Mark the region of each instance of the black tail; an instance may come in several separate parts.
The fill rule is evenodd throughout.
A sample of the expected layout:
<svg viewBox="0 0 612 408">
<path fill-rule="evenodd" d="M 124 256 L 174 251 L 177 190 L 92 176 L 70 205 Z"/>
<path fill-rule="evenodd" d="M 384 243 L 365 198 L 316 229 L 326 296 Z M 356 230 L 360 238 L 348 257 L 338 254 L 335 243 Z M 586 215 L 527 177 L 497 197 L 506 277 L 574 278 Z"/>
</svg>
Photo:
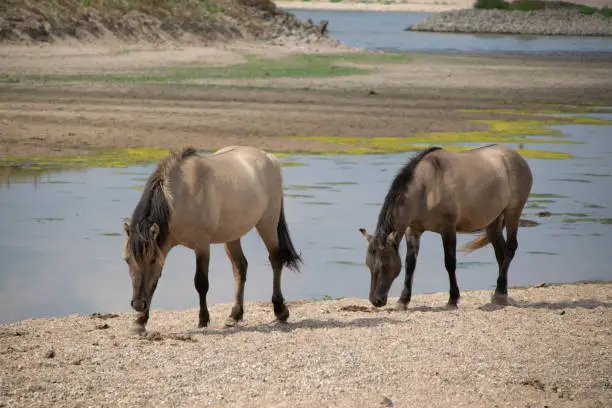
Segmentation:
<svg viewBox="0 0 612 408">
<path fill-rule="evenodd" d="M 302 263 L 302 259 L 295 249 L 291 240 L 285 218 L 283 205 L 281 202 L 281 207 L 280 216 L 277 228 L 278 242 L 279 243 L 278 254 L 282 265 L 297 272 L 299 271 L 299 264 Z"/>
</svg>

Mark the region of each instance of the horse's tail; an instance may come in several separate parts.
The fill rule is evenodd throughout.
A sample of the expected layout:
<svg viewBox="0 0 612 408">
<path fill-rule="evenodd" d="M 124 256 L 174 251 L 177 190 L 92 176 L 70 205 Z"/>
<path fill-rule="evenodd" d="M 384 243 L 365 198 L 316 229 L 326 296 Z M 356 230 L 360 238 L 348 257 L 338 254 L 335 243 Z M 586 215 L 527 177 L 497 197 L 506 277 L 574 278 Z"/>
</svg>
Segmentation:
<svg viewBox="0 0 612 408">
<path fill-rule="evenodd" d="M 475 239 L 465 244 L 461 247 L 460 251 L 468 253 L 473 251 L 484 247 L 490 243 L 487 233 L 485 232 L 480 235 Z M 521 218 L 519 221 L 519 226 L 534 226 L 539 224 L 533 221 Z M 502 229 L 505 225 L 505 222 L 503 220 Z"/>
<path fill-rule="evenodd" d="M 484 247 L 490 243 L 490 241 L 486 232 L 479 236 L 475 239 L 463 245 L 460 250 L 464 252 L 468 253 L 473 251 Z"/>
<path fill-rule="evenodd" d="M 281 198 L 281 205 L 280 216 L 277 228 L 278 241 L 279 245 L 278 250 L 278 256 L 280 259 L 282 265 L 297 272 L 299 271 L 299 264 L 303 262 L 300 254 L 298 254 L 292 243 L 284 214 L 284 208 L 283 201 Z"/>
</svg>

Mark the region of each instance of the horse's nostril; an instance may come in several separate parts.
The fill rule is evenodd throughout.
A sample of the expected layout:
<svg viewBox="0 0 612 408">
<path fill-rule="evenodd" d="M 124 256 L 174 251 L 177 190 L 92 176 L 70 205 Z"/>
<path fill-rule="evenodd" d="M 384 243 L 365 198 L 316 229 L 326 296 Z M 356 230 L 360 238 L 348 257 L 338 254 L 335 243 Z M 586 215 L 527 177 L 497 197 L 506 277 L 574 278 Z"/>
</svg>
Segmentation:
<svg viewBox="0 0 612 408">
<path fill-rule="evenodd" d="M 131 300 L 130 303 L 131 307 L 134 308 L 134 300 Z"/>
<path fill-rule="evenodd" d="M 147 308 L 147 301 L 143 300 L 142 302 L 142 306 L 145 311 Z"/>
</svg>

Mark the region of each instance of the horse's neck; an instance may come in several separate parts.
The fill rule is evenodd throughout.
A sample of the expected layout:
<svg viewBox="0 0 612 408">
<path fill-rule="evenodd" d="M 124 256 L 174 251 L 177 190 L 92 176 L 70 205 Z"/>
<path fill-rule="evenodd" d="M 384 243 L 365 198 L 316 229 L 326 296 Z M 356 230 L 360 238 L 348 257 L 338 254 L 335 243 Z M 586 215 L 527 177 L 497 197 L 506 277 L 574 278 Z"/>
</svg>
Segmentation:
<svg viewBox="0 0 612 408">
<path fill-rule="evenodd" d="M 420 191 L 416 186 L 405 192 L 403 198 L 393 209 L 393 223 L 394 227 L 393 230 L 398 232 L 398 234 L 403 234 L 418 215 L 420 200 L 419 201 Z"/>
</svg>

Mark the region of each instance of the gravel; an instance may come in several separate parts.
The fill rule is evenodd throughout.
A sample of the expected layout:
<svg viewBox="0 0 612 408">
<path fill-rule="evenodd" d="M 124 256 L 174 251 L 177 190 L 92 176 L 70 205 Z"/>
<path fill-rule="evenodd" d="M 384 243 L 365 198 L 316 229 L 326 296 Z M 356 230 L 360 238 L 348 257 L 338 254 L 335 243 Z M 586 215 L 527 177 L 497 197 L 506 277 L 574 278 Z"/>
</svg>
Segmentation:
<svg viewBox="0 0 612 408">
<path fill-rule="evenodd" d="M 483 33 L 539 35 L 588 36 L 612 36 L 612 17 L 606 17 L 599 13 L 585 15 L 574 9 L 551 9 L 525 12 L 517 11 L 488 10 L 465 9 L 438 13 L 406 29 L 412 31 L 454 32 L 463 33 Z"/>
<path fill-rule="evenodd" d="M 245 324 L 228 330 L 221 326 L 232 305 L 226 304 L 211 306 L 212 327 L 196 331 L 197 311 L 153 311 L 146 336 L 129 333 L 133 313 L 82 315 L 30 320 L 0 326 L 0 406 L 20 407 L 127 406 L 188 406 L 311 407 L 315 406 L 370 407 L 446 407 L 450 406 L 499 407 L 608 407 L 612 405 L 612 285 L 600 283 L 510 289 L 516 305 L 500 309 L 489 304 L 490 291 L 463 291 L 459 310 L 445 309 L 447 293 L 416 295 L 408 312 L 374 309 L 363 299 L 288 302 L 292 314 L 288 324 L 275 323 L 270 303 L 246 303 Z"/>
</svg>

